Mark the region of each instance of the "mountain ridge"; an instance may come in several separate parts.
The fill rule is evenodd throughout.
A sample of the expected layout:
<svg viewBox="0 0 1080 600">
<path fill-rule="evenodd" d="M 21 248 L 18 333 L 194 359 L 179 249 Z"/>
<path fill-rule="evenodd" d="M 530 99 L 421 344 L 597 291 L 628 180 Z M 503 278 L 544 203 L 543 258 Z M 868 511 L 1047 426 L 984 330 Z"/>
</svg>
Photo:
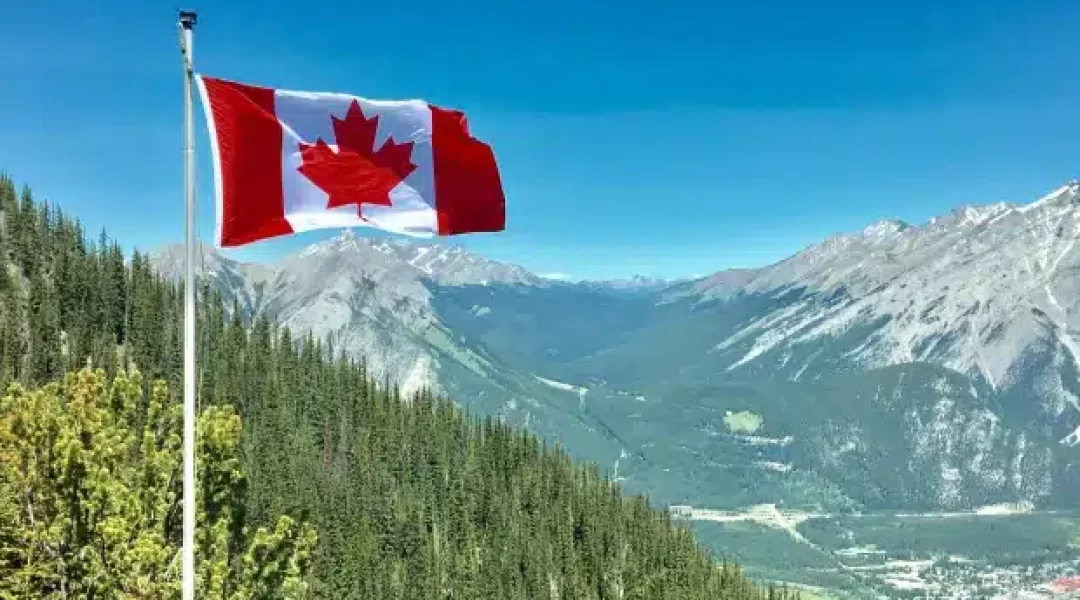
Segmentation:
<svg viewBox="0 0 1080 600">
<path fill-rule="evenodd" d="M 269 262 L 252 262 L 229 259 L 211 245 L 199 243 L 204 262 L 224 261 L 241 267 L 271 270 L 298 258 L 347 249 L 365 248 L 386 254 L 395 254 L 411 267 L 416 268 L 441 285 L 461 285 L 495 283 L 503 284 L 552 285 L 582 285 L 601 288 L 662 290 L 686 284 L 729 279 L 728 274 L 753 274 L 790 261 L 806 253 L 842 247 L 856 240 L 880 243 L 907 233 L 956 224 L 982 225 L 1012 214 L 1022 214 L 1056 203 L 1075 201 L 1080 193 L 1080 181 L 1073 179 L 1029 204 L 1000 202 L 978 205 L 962 205 L 954 208 L 946 215 L 933 216 L 921 225 L 912 225 L 898 218 L 885 218 L 872 222 L 859 231 L 833 234 L 777 262 L 757 267 L 724 269 L 700 276 L 682 277 L 671 279 L 641 275 L 612 279 L 591 279 L 573 280 L 536 274 L 519 265 L 488 259 L 472 253 L 460 246 L 395 238 L 368 238 L 357 235 L 353 229 L 344 229 L 338 235 L 310 245 L 301 250 Z M 183 244 L 167 244 L 152 254 L 163 273 L 175 278 L 182 277 Z M 469 263 L 494 271 L 494 277 L 477 277 L 465 270 L 461 263 Z M 441 263 L 459 261 L 458 269 L 435 268 Z"/>
<path fill-rule="evenodd" d="M 248 315 L 264 314 L 295 331 L 331 340 L 336 350 L 366 356 L 374 374 L 401 382 L 407 390 L 429 388 L 472 399 L 471 408 L 529 428 L 570 448 L 578 456 L 612 466 L 627 485 L 674 503 L 720 506 L 776 501 L 841 510 L 874 508 L 959 508 L 993 502 L 1020 501 L 1053 505 L 1076 500 L 1077 476 L 1069 467 L 1080 421 L 1080 382 L 1074 331 L 1080 328 L 1080 256 L 1072 252 L 1080 231 L 1080 185 L 1071 182 L 1029 205 L 964 206 L 917 226 L 884 219 L 855 232 L 835 235 L 765 267 L 720 271 L 698 279 L 668 282 L 639 279 L 629 283 L 556 281 L 449 246 L 360 238 L 349 231 L 263 267 L 210 256 L 210 281 Z M 766 439 L 794 439 L 789 445 L 761 446 L 714 434 L 730 428 L 725 413 L 757 415 Z M 849 478 L 848 473 L 897 471 L 892 478 Z M 174 275 L 179 262 L 166 256 L 153 262 Z M 718 468 L 728 483 L 703 483 L 702 477 Z M 902 432 L 883 447 L 873 441 L 891 431 Z M 757 463 L 784 466 L 781 470 L 744 469 Z M 681 413 L 698 415 L 708 426 L 685 421 Z"/>
<path fill-rule="evenodd" d="M 1066 315 L 1075 303 L 1064 307 L 1051 288 L 1064 284 L 1056 279 L 1058 267 L 1080 268 L 1080 257 L 1071 255 L 1077 230 L 1076 202 L 1080 199 L 1080 185 L 1073 181 L 1034 203 L 1021 207 L 1000 204 L 956 209 L 951 216 L 932 219 L 924 226 L 885 227 L 876 222 L 859 233 L 834 236 L 776 264 L 756 270 L 738 290 L 747 294 L 803 287 L 817 294 L 838 293 L 853 300 L 834 309 L 840 320 L 853 320 L 870 304 L 890 305 L 885 317 L 919 323 L 924 312 L 940 308 L 929 304 L 958 304 L 962 308 L 936 318 L 946 322 L 986 313 L 985 301 L 993 302 L 993 296 L 1023 288 L 1026 302 L 1039 308 L 1047 317 Z M 895 334 L 889 356 L 873 364 L 880 366 L 918 360 L 936 361 L 966 373 L 979 372 L 992 387 L 999 387 L 1018 358 L 1006 348 L 987 353 L 1001 356 L 934 354 L 933 340 L 908 326 Z M 1005 284 L 982 282 L 991 289 L 965 289 L 949 295 L 948 279 L 964 281 L 965 273 L 959 270 L 972 264 L 1008 279 Z M 789 322 L 796 343 L 820 333 L 822 327 L 844 328 L 844 323 L 814 323 L 822 315 L 814 313 L 809 319 L 794 323 L 787 314 L 761 324 L 775 329 L 782 322 Z M 1059 338 L 1075 363 L 1080 349 L 1067 331 L 1080 326 L 1071 316 L 1069 325 L 1054 324 L 1063 333 Z M 930 283 L 938 284 L 938 297 L 924 303 L 909 295 L 895 293 L 899 286 L 925 291 Z M 697 287 L 698 302 L 723 298 L 728 288 Z M 773 349 L 776 339 L 757 345 L 741 357 L 742 365 Z M 1018 268 L 1022 269 L 1043 288 L 1033 292 Z M 1037 247 L 1043 255 L 1029 258 L 1025 253 Z M 1046 298 L 1032 298 L 1030 293 L 1045 294 Z M 997 313 L 997 324 L 1006 319 Z M 1015 250 L 1011 256 L 1003 256 L 1007 250 Z M 969 325 L 979 335 L 979 326 Z M 1026 338 L 1025 347 L 1035 342 Z M 963 301 L 974 297 L 975 303 Z"/>
</svg>

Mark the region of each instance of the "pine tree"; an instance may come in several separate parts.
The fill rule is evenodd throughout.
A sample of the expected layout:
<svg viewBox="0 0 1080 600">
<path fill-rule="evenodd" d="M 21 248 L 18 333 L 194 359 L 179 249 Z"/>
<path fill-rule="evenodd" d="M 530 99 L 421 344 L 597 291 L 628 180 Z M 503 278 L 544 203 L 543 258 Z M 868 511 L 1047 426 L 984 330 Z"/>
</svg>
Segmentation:
<svg viewBox="0 0 1080 600">
<path fill-rule="evenodd" d="M 0 466 L 0 597 L 114 597 L 179 598 L 179 575 L 174 566 L 179 548 L 180 406 L 169 403 L 165 384 L 156 384 L 152 396 L 144 403 L 139 373 L 119 374 L 110 385 L 103 371 L 84 370 L 67 376 L 63 384 L 28 392 L 17 386 L 0 401 L 0 455 L 10 458 Z M 237 454 L 241 420 L 230 408 L 213 407 L 203 412 L 199 419 L 198 578 L 200 597 L 221 599 L 277 597 L 300 598 L 307 594 L 306 575 L 317 536 L 309 526 L 281 516 L 272 528 L 246 529 L 242 504 L 244 481 Z"/>
<path fill-rule="evenodd" d="M 12 235 L 15 245 L 16 263 L 21 269 L 23 273 L 30 274 L 37 271 L 40 254 L 40 245 L 39 232 L 36 221 L 37 215 L 33 195 L 29 187 L 24 187 L 20 197 L 19 207 L 12 214 Z"/>
</svg>

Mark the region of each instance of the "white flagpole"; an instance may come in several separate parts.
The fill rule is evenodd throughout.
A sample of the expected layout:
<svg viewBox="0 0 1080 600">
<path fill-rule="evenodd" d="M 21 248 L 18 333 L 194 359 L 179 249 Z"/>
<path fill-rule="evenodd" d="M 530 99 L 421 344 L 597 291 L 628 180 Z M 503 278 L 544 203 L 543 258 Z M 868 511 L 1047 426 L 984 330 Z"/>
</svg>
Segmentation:
<svg viewBox="0 0 1080 600">
<path fill-rule="evenodd" d="M 195 382 L 195 280 L 194 166 L 192 87 L 193 80 L 192 31 L 197 19 L 195 12 L 179 11 L 179 22 L 184 72 L 185 143 L 184 147 L 185 209 L 186 214 L 185 235 L 184 328 L 184 381 L 183 478 L 182 590 L 182 600 L 195 600 L 195 554 L 194 549 L 196 520 L 195 453 L 196 415 Z"/>
</svg>

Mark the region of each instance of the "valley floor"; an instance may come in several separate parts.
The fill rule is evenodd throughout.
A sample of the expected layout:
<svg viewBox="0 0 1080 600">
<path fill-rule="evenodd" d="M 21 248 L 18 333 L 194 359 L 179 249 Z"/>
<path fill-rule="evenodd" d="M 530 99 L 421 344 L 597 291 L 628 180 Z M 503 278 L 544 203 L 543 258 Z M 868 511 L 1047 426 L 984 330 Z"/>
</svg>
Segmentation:
<svg viewBox="0 0 1080 600">
<path fill-rule="evenodd" d="M 1080 512 L 1032 510 L 1028 507 L 1002 505 L 961 512 L 885 512 L 833 515 L 781 509 L 774 505 L 760 505 L 737 511 L 678 506 L 669 507 L 675 517 L 688 520 L 701 542 L 709 546 L 717 556 L 740 561 L 752 576 L 807 587 L 811 593 L 824 597 L 853 598 L 1062 598 L 1080 584 L 1080 541 Z"/>
</svg>

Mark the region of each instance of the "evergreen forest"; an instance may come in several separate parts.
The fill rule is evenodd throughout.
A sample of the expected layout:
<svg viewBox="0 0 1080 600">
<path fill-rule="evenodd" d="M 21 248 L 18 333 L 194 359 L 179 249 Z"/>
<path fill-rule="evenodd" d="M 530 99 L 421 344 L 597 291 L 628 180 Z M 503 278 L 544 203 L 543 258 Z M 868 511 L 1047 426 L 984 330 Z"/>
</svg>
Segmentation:
<svg viewBox="0 0 1080 600">
<path fill-rule="evenodd" d="M 326 343 L 229 306 L 212 289 L 202 287 L 197 307 L 199 528 L 196 547 L 200 598 L 457 599 L 788 599 L 796 593 L 755 583 L 699 546 L 687 528 L 643 497 L 626 494 L 593 464 L 576 464 L 563 450 L 491 418 L 467 414 L 450 399 L 423 392 L 405 396 L 390 382 L 372 380 L 362 357 L 346 356 Z M 105 232 L 89 236 L 78 221 L 4 176 L 0 179 L 0 464 L 0 598 L 179 598 L 181 385 L 183 312 L 181 286 L 157 276 L 147 255 L 136 250 L 127 255 Z"/>
</svg>

